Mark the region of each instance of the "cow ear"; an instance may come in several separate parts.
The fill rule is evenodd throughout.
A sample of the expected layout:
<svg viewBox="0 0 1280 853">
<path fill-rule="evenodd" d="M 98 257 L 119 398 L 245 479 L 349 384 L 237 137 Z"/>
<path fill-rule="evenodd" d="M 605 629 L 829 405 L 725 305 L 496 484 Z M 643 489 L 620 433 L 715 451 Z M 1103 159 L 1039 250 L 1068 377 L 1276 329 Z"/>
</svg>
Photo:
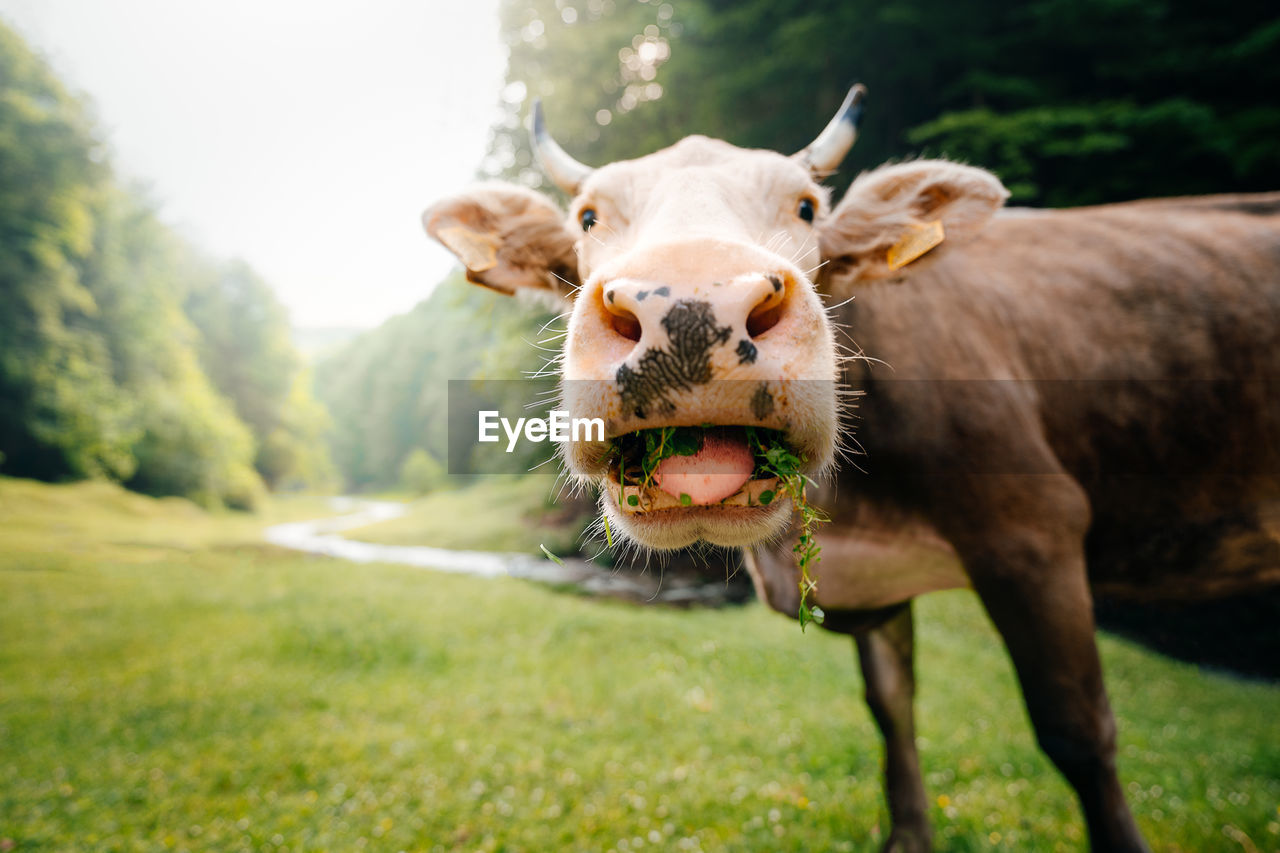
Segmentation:
<svg viewBox="0 0 1280 853">
<path fill-rule="evenodd" d="M 854 182 L 837 207 L 820 224 L 819 240 L 826 265 L 820 278 L 828 290 L 835 292 L 856 284 L 906 274 L 944 254 L 949 247 L 962 243 L 979 232 L 1003 204 L 1009 194 L 997 177 L 984 170 L 945 161 L 925 160 L 883 167 L 862 175 Z"/>
<path fill-rule="evenodd" d="M 462 194 L 438 202 L 423 213 L 422 220 L 427 233 L 455 254 L 465 267 L 468 280 L 507 294 L 527 291 L 571 297 L 579 285 L 574 235 L 567 229 L 562 213 L 543 195 L 512 184 L 493 183 L 479 185 Z"/>
</svg>

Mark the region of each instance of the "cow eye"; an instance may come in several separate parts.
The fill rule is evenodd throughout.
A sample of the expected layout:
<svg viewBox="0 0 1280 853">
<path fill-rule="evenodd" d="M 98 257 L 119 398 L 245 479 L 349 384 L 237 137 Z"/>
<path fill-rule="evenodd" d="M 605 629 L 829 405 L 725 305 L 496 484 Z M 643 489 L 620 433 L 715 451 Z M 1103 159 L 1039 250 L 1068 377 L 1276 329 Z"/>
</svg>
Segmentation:
<svg viewBox="0 0 1280 853">
<path fill-rule="evenodd" d="M 584 208 L 580 214 L 580 223 L 584 232 L 590 230 L 597 222 L 597 214 L 595 210 L 591 208 Z"/>
<path fill-rule="evenodd" d="M 813 222 L 815 215 L 815 205 L 812 199 L 805 198 L 800 201 L 797 213 L 801 219 L 809 223 Z"/>
</svg>

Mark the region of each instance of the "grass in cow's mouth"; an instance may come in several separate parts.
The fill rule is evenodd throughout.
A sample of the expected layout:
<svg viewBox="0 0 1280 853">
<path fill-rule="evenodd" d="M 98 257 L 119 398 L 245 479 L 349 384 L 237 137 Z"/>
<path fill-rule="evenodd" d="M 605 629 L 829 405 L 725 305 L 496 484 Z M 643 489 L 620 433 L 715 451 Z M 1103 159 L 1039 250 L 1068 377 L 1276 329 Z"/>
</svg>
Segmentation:
<svg viewBox="0 0 1280 853">
<path fill-rule="evenodd" d="M 740 432 L 752 452 L 755 464 L 752 479 L 777 478 L 779 491 L 789 496 L 800 519 L 800 534 L 794 549 L 801 575 L 799 583 L 800 599 L 798 617 L 802 632 L 809 622 L 823 623 L 825 613 L 810 600 L 817 588 L 809 569 L 820 561 L 821 548 L 815 538 L 816 528 L 829 519 L 807 500 L 807 487 L 812 482 L 802 471 L 807 460 L 789 445 L 781 431 L 754 427 L 667 427 L 638 430 L 622 436 L 614 441 L 610 465 L 618 472 L 619 499 L 625 499 L 633 507 L 639 504 L 640 498 L 637 494 L 626 495 L 626 485 L 637 485 L 642 493 L 653 485 L 654 476 L 662 461 L 673 456 L 690 456 L 698 453 L 709 429 Z M 760 503 L 768 506 L 778 495 L 773 491 L 764 491 L 759 496 Z M 692 502 L 687 494 L 678 496 L 682 505 L 689 506 Z"/>
<path fill-rule="evenodd" d="M 756 458 L 757 470 L 778 478 L 780 488 L 790 496 L 801 523 L 800 533 L 794 549 L 801 575 L 799 583 L 800 597 L 798 617 L 802 631 L 810 621 L 822 624 L 825 616 L 821 608 L 809 602 L 810 596 L 816 592 L 816 583 L 808 570 L 820 560 L 821 547 L 817 544 L 814 533 L 818 525 L 829 519 L 807 501 L 807 487 L 811 482 L 802 470 L 805 460 L 793 451 L 782 439 L 782 434 L 777 431 L 746 427 L 748 442 Z"/>
<path fill-rule="evenodd" d="M 655 472 L 663 460 L 673 456 L 691 456 L 701 450 L 705 429 L 701 427 L 667 427 L 641 430 L 618 437 L 614 445 L 614 462 L 617 466 L 620 485 L 637 485 L 647 489 L 652 485 Z M 639 499 L 632 495 L 631 505 L 636 505 Z"/>
</svg>

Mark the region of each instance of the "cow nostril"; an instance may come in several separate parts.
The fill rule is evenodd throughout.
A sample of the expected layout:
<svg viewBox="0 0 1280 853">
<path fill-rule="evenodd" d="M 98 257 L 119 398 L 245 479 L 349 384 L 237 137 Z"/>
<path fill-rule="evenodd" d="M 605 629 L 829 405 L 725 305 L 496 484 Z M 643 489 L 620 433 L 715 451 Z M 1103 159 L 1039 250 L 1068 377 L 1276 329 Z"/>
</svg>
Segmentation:
<svg viewBox="0 0 1280 853">
<path fill-rule="evenodd" d="M 607 316 L 610 327 L 620 336 L 636 343 L 641 339 L 642 331 L 641 323 L 635 314 L 621 303 L 626 297 L 625 291 L 615 287 L 607 287 L 601 290 L 601 306 Z"/>
<path fill-rule="evenodd" d="M 776 276 L 770 276 L 769 280 L 773 287 L 766 297 L 751 310 L 746 322 L 748 334 L 753 338 L 763 334 L 771 329 L 781 320 L 784 308 L 786 291 L 780 278 Z"/>
<path fill-rule="evenodd" d="M 638 342 L 641 337 L 641 325 L 636 316 L 626 309 L 616 305 L 610 307 L 609 313 L 612 327 L 618 334 L 634 342 Z"/>
<path fill-rule="evenodd" d="M 747 320 L 747 331 L 752 338 L 762 335 L 778 323 L 782 315 L 782 304 L 778 303 L 767 307 L 762 306 L 752 311 Z"/>
</svg>

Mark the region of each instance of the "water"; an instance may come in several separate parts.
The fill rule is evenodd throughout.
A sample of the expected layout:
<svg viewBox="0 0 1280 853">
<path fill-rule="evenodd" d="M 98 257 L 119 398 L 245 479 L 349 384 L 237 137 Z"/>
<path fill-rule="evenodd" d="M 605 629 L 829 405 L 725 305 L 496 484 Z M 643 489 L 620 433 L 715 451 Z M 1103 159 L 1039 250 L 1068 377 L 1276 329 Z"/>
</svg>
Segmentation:
<svg viewBox="0 0 1280 853">
<path fill-rule="evenodd" d="M 278 546 L 362 563 L 381 562 L 399 564 L 440 571 L 490 577 L 512 574 L 510 569 L 521 561 L 529 559 L 523 555 L 475 551 L 459 551 L 422 546 L 401 546 L 364 542 L 345 538 L 339 534 L 344 531 L 398 518 L 407 513 L 407 505 L 398 502 L 365 500 L 347 497 L 333 498 L 331 507 L 343 515 L 277 525 L 264 531 L 267 541 Z"/>
<path fill-rule="evenodd" d="M 724 579 L 663 578 L 661 572 L 623 573 L 577 558 L 564 558 L 564 565 L 527 554 L 445 549 L 428 546 L 389 545 L 346 539 L 341 532 L 404 516 L 408 510 L 406 503 L 345 497 L 333 498 L 331 508 L 342 515 L 272 526 L 265 531 L 266 541 L 277 546 L 360 563 L 391 563 L 423 569 L 489 578 L 506 576 L 574 588 L 591 595 L 623 598 L 636 601 L 674 603 L 718 603 L 726 597 Z"/>
</svg>

